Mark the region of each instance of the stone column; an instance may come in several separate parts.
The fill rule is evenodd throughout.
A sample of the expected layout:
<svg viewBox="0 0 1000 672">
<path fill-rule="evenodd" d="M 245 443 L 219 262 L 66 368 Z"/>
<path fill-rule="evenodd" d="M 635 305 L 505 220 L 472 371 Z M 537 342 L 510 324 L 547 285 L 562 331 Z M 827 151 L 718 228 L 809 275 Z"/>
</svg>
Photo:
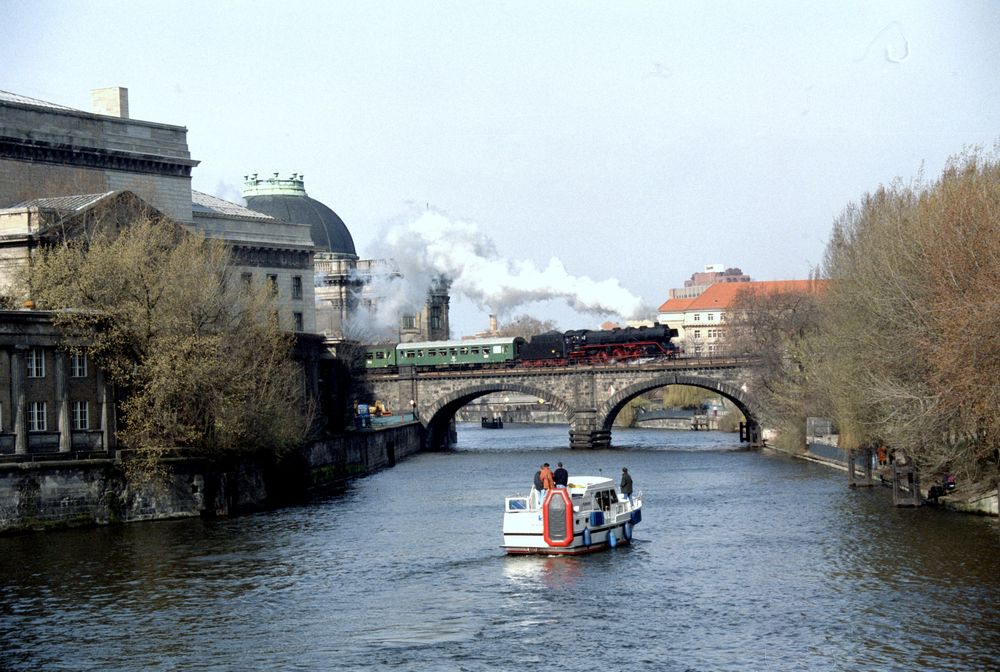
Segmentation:
<svg viewBox="0 0 1000 672">
<path fill-rule="evenodd" d="M 105 451 L 111 451 L 115 449 L 116 445 L 116 436 L 113 397 L 111 393 L 110 387 L 107 383 L 103 373 L 99 368 L 95 371 L 97 389 L 98 401 L 100 408 L 100 412 L 102 436 L 102 446 Z"/>
<path fill-rule="evenodd" d="M 69 385 L 67 367 L 67 357 L 65 351 L 58 349 L 54 351 L 54 378 L 57 409 L 57 425 L 59 433 L 59 452 L 65 453 L 71 451 L 72 445 L 72 437 L 70 419 Z"/>
<path fill-rule="evenodd" d="M 12 417 L 13 428 L 15 435 L 15 454 L 26 454 L 28 450 L 26 419 L 25 364 L 25 347 L 16 345 L 10 354 Z"/>
</svg>

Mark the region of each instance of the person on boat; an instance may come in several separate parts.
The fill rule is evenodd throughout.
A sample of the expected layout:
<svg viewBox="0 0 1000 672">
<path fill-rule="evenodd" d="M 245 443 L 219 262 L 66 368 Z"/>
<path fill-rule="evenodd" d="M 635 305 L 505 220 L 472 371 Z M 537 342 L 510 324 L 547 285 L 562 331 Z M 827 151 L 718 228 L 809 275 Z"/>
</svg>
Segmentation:
<svg viewBox="0 0 1000 672">
<path fill-rule="evenodd" d="M 632 479 L 628 472 L 627 468 L 623 467 L 620 485 L 620 489 L 622 494 L 627 500 L 632 501 L 633 485 Z"/>
<path fill-rule="evenodd" d="M 568 484 L 568 471 L 563 466 L 562 462 L 557 462 L 557 469 L 554 471 L 553 478 L 555 486 L 565 488 Z"/>
<path fill-rule="evenodd" d="M 541 495 L 539 496 L 543 499 L 546 492 L 550 489 L 554 488 L 554 483 L 553 474 L 548 463 L 544 463 L 540 471 L 540 476 L 542 484 Z"/>
</svg>

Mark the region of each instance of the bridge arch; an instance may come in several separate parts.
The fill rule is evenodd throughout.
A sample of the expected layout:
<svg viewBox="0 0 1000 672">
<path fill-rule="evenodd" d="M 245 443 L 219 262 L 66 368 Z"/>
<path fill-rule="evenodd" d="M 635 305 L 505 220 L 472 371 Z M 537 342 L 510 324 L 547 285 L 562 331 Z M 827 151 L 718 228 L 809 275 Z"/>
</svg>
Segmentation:
<svg viewBox="0 0 1000 672">
<path fill-rule="evenodd" d="M 702 388 L 716 393 L 732 402 L 745 417 L 747 425 L 757 431 L 759 427 L 758 415 L 754 409 L 756 403 L 750 394 L 739 387 L 726 382 L 707 377 L 684 375 L 669 373 L 631 385 L 620 390 L 610 397 L 598 410 L 598 423 L 601 430 L 610 431 L 617 415 L 631 399 L 651 390 L 671 385 L 684 385 Z"/>
<path fill-rule="evenodd" d="M 449 431 L 452 420 L 459 409 L 474 399 L 493 393 L 502 392 L 514 392 L 526 394 L 545 401 L 549 406 L 563 413 L 569 421 L 573 411 L 566 401 L 548 390 L 528 384 L 517 382 L 501 382 L 497 381 L 471 384 L 442 397 L 426 408 L 424 414 L 429 449 L 438 449 L 449 445 Z"/>
</svg>

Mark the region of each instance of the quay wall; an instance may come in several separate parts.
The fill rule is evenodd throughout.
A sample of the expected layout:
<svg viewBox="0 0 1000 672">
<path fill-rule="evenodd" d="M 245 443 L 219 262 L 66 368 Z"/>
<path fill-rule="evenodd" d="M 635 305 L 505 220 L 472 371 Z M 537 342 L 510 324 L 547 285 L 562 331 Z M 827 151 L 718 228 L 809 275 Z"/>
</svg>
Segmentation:
<svg viewBox="0 0 1000 672">
<path fill-rule="evenodd" d="M 387 468 L 422 449 L 425 433 L 419 422 L 400 425 L 352 433 L 317 441 L 275 463 L 252 459 L 222 461 L 199 458 L 172 458 L 166 462 L 169 474 L 165 481 L 137 484 L 126 480 L 120 459 L 111 456 L 76 460 L 70 454 L 61 459 L 8 462 L 0 463 L 0 534 L 64 527 L 204 516 L 226 516 L 278 506 L 302 499 L 320 489 L 342 486 L 352 479 Z"/>
<path fill-rule="evenodd" d="M 837 447 L 837 435 L 808 436 L 807 451 L 798 453 L 781 450 L 770 444 L 766 446 L 768 450 L 800 459 L 816 462 L 846 472 L 848 471 L 847 457 L 844 451 Z M 1000 486 L 993 493 L 962 493 L 960 489 L 954 494 L 940 496 L 935 505 L 951 511 L 991 516 L 1000 516 Z M 877 480 L 876 484 L 891 488 L 892 483 L 891 478 Z M 921 496 L 926 500 L 929 484 L 921 483 Z"/>
</svg>

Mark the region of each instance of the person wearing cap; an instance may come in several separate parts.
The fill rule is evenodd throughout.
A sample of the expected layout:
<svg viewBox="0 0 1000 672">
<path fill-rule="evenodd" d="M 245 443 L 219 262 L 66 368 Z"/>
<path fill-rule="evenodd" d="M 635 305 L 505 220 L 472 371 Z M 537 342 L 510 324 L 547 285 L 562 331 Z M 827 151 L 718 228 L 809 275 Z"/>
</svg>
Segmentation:
<svg viewBox="0 0 1000 672">
<path fill-rule="evenodd" d="M 622 475 L 620 485 L 620 489 L 622 494 L 627 500 L 632 501 L 633 485 L 632 479 L 628 472 L 627 468 L 622 467 Z"/>
</svg>

